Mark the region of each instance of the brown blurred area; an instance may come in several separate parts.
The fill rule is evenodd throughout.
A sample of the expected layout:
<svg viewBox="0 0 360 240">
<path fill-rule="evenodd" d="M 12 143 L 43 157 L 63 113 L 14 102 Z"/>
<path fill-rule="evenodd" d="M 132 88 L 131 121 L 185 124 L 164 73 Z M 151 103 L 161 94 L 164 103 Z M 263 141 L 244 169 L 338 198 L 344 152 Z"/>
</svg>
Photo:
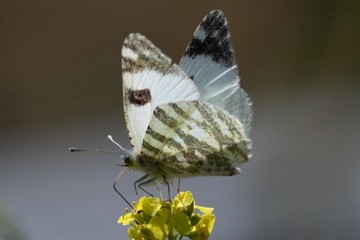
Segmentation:
<svg viewBox="0 0 360 240">
<path fill-rule="evenodd" d="M 347 84 L 359 74 L 359 37 L 358 4 L 347 1 L 294 1 L 290 4 L 285 1 L 244 1 L 224 3 L 219 4 L 215 1 L 202 1 L 190 3 L 176 2 L 171 4 L 164 1 L 76 1 L 6 1 L 1 4 L 1 76 L 2 84 L 1 93 L 2 125 L 14 127 L 36 121 L 49 121 L 76 115 L 91 114 L 99 108 L 115 109 L 118 105 L 121 83 L 120 52 L 123 39 L 130 33 L 136 31 L 147 36 L 168 55 L 178 62 L 197 24 L 210 10 L 220 8 L 224 11 L 229 21 L 234 46 L 236 51 L 244 86 L 253 94 L 263 96 L 263 91 L 271 92 L 288 87 L 307 87 L 325 81 L 329 84 L 336 84 L 339 75 L 343 85 Z"/>
<path fill-rule="evenodd" d="M 116 220 L 125 206 L 111 190 L 111 184 L 119 169 L 113 164 L 121 161 L 115 156 L 72 155 L 65 151 L 71 145 L 112 148 L 104 137 L 111 132 L 124 146 L 129 146 L 122 110 L 121 49 L 124 38 L 131 32 L 139 32 L 147 37 L 166 54 L 178 63 L 196 27 L 209 10 L 222 9 L 228 20 L 243 86 L 253 100 L 255 117 L 253 126 L 254 158 L 242 168 L 243 174 L 230 180 L 222 178 L 196 178 L 185 181 L 184 186 L 199 194 L 199 205 L 215 206 L 218 216 L 213 239 L 282 239 L 358 239 L 360 235 L 360 193 L 358 186 L 360 129 L 359 125 L 360 83 L 360 1 L 132 1 L 126 0 L 80 1 L 1 1 L 0 6 L 0 151 L 0 201 L 7 207 L 29 239 L 125 239 L 126 229 L 116 225 Z M 121 183 L 127 186 L 128 195 L 133 197 L 132 180 L 126 179 Z"/>
</svg>

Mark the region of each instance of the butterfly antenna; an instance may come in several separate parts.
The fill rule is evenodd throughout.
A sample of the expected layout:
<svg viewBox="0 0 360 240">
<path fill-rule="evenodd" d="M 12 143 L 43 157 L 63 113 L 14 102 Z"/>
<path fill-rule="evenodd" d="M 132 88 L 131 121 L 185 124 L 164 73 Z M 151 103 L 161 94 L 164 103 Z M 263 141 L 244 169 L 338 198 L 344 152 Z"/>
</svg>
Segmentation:
<svg viewBox="0 0 360 240">
<path fill-rule="evenodd" d="M 120 178 L 126 171 L 129 168 L 124 167 L 124 168 L 119 174 L 116 178 L 113 184 L 113 188 L 120 197 L 129 205 L 132 210 L 134 210 L 133 206 L 130 203 L 120 192 L 116 187 L 116 185 Z"/>
<path fill-rule="evenodd" d="M 111 135 L 108 135 L 107 138 L 116 145 L 122 150 L 127 153 L 129 153 L 128 150 L 124 149 L 121 145 L 114 140 Z"/>
<path fill-rule="evenodd" d="M 122 152 L 116 151 L 107 150 L 95 149 L 86 149 L 80 148 L 70 147 L 69 150 L 71 152 L 97 152 L 106 153 L 119 154 Z M 121 156 L 123 156 L 122 154 Z"/>
</svg>

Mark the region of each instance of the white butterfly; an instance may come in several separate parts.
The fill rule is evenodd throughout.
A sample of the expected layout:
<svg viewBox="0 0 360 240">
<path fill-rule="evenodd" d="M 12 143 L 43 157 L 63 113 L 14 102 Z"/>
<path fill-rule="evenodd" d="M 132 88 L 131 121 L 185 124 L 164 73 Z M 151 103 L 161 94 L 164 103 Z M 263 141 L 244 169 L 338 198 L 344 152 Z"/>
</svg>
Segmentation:
<svg viewBox="0 0 360 240">
<path fill-rule="evenodd" d="M 244 90 L 240 88 L 240 80 L 232 46 L 226 18 L 220 10 L 214 10 L 207 15 L 197 28 L 191 41 L 179 65 L 175 64 L 147 39 L 138 33 L 130 34 L 126 39 L 122 48 L 123 94 L 125 117 L 130 139 L 133 149 L 124 160 L 127 167 L 144 172 L 146 175 L 137 182 L 141 184 L 148 183 L 158 179 L 167 181 L 176 178 L 213 175 L 220 176 L 230 176 L 240 172 L 238 165 L 243 162 L 247 161 L 250 156 L 251 142 L 249 138 L 250 125 L 252 116 L 251 102 Z"/>
</svg>

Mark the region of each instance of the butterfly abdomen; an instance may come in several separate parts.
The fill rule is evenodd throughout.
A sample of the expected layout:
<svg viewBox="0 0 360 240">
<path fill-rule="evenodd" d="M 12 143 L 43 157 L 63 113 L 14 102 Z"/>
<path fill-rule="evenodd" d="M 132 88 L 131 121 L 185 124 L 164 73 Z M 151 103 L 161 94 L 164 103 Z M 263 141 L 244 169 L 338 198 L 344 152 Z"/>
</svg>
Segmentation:
<svg viewBox="0 0 360 240">
<path fill-rule="evenodd" d="M 190 158 L 186 159 L 181 159 L 177 156 L 169 156 L 164 158 L 158 159 L 144 155 L 137 158 L 129 167 L 143 172 L 148 174 L 153 177 L 160 179 L 164 178 L 168 180 L 175 178 L 184 178 L 198 176 L 230 176 L 235 175 L 240 173 L 240 169 L 236 167 L 229 161 L 222 159 L 222 161 L 215 161 L 215 159 L 220 160 L 213 155 L 214 159 L 212 161 L 209 157 L 208 162 L 206 159 L 202 160 L 197 159 L 195 160 Z"/>
</svg>

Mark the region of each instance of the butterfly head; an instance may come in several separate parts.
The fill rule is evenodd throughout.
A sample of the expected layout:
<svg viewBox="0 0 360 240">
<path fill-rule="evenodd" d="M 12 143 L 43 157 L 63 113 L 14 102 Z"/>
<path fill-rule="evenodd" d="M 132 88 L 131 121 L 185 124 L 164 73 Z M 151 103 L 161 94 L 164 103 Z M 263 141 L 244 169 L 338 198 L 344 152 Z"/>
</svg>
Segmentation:
<svg viewBox="0 0 360 240">
<path fill-rule="evenodd" d="M 124 166 L 125 166 L 133 170 L 137 170 L 141 171 L 144 170 L 144 163 L 143 159 L 135 154 L 134 152 L 130 151 L 129 151 L 127 155 L 124 158 Z"/>
<path fill-rule="evenodd" d="M 124 148 L 118 143 L 113 139 L 111 135 L 108 135 L 107 138 L 121 149 L 124 154 L 125 152 L 125 155 L 120 155 L 123 159 L 124 157 L 124 166 L 132 168 L 131 167 L 135 165 L 134 164 L 136 161 L 136 154 L 132 151 Z"/>
<path fill-rule="evenodd" d="M 124 157 L 124 164 L 126 167 L 133 168 L 134 166 L 135 164 L 136 166 L 136 160 L 135 160 L 136 158 L 134 154 L 130 152 L 129 154 Z"/>
</svg>

